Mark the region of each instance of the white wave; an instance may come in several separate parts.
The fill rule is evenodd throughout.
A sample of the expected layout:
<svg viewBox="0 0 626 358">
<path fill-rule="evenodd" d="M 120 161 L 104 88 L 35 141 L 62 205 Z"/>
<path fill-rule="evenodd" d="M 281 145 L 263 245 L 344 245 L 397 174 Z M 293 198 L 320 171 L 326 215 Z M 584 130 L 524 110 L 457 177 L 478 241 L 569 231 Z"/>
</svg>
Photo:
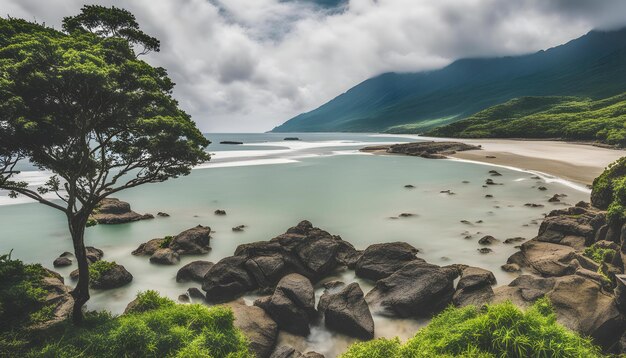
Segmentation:
<svg viewBox="0 0 626 358">
<path fill-rule="evenodd" d="M 194 169 L 208 169 L 230 167 L 251 166 L 277 164 L 286 164 L 299 162 L 296 160 L 285 158 L 272 158 L 270 159 L 259 159 L 245 160 L 225 162 L 214 162 L 216 163 L 208 162 L 195 167 Z"/>
</svg>

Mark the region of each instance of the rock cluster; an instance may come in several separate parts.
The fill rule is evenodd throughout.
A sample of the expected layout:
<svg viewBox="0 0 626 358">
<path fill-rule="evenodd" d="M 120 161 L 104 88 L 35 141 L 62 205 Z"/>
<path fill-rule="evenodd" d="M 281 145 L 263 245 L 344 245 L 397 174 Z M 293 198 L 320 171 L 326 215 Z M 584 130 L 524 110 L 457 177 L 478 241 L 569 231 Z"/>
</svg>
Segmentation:
<svg viewBox="0 0 626 358">
<path fill-rule="evenodd" d="M 91 218 L 99 224 L 119 224 L 148 219 L 152 219 L 155 217 L 150 214 L 141 215 L 131 210 L 130 204 L 115 198 L 104 198 L 99 204 L 92 213 Z"/>
<path fill-rule="evenodd" d="M 460 151 L 477 150 L 481 149 L 481 147 L 458 142 L 429 142 L 425 141 L 423 142 L 419 142 L 399 144 L 390 145 L 386 146 L 382 145 L 362 148 L 361 151 L 368 152 L 380 151 L 384 150 L 388 153 L 401 154 L 412 156 L 417 156 L 430 159 L 445 159 L 447 155 L 450 155 Z"/>
<path fill-rule="evenodd" d="M 172 265 L 177 264 L 180 260 L 180 255 L 189 255 L 206 254 L 211 250 L 210 243 L 210 238 L 211 228 L 199 225 L 195 227 L 184 231 L 175 236 L 155 239 L 149 241 L 140 245 L 132 254 L 138 256 L 150 256 L 150 262 L 157 264 Z"/>
</svg>

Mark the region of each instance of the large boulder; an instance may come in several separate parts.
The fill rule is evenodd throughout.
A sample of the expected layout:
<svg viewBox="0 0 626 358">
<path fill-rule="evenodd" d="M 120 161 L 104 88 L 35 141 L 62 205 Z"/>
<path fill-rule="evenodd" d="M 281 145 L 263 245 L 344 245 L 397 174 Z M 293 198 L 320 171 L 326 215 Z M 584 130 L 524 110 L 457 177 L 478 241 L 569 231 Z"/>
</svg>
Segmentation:
<svg viewBox="0 0 626 358">
<path fill-rule="evenodd" d="M 407 263 L 417 259 L 416 256 L 418 250 L 409 244 L 402 242 L 394 242 L 390 243 L 386 243 L 370 245 L 363 253 L 356 263 L 355 270 L 357 276 L 373 280 L 378 280 L 389 276 Z"/>
<path fill-rule="evenodd" d="M 572 237 L 577 237 L 581 239 L 586 246 L 591 245 L 595 239 L 596 231 L 606 224 L 606 217 L 605 213 L 584 205 L 577 205 L 565 209 L 553 210 L 541 223 L 538 235 L 537 240 L 546 242 L 566 244 L 572 241 Z M 562 242 L 566 237 L 570 237 L 566 242 Z"/>
<path fill-rule="evenodd" d="M 276 349 L 269 358 L 324 358 L 323 355 L 316 352 L 308 352 L 304 354 L 297 350 L 293 347 L 289 345 L 282 345 Z"/>
<path fill-rule="evenodd" d="M 202 284 L 202 288 L 206 293 L 207 302 L 217 303 L 228 302 L 240 296 L 246 292 L 250 291 L 258 287 L 255 281 L 245 269 L 244 266 L 246 258 L 238 256 L 230 256 L 221 260 L 211 267 L 205 275 Z"/>
<path fill-rule="evenodd" d="M 141 215 L 131 210 L 130 204 L 115 198 L 104 198 L 98 205 L 90 217 L 100 224 L 118 224 L 155 218 L 150 214 Z"/>
<path fill-rule="evenodd" d="M 90 281 L 90 287 L 97 289 L 108 289 L 117 288 L 125 285 L 131 282 L 133 278 L 132 274 L 126 270 L 124 266 L 114 263 L 111 268 L 101 273 L 99 277 Z"/>
<path fill-rule="evenodd" d="M 182 282 L 193 281 L 201 283 L 203 281 L 204 277 L 209 270 L 214 264 L 214 263 L 206 261 L 198 260 L 187 264 L 178 270 L 176 277 L 176 282 Z"/>
<path fill-rule="evenodd" d="M 86 250 L 86 254 L 87 258 L 90 263 L 93 263 L 102 259 L 104 255 L 104 252 L 100 249 L 93 247 L 89 246 L 85 248 Z"/>
<path fill-rule="evenodd" d="M 264 309 L 276 322 L 280 329 L 298 335 L 305 336 L 310 333 L 309 323 L 315 314 L 315 299 L 313 286 L 307 277 L 297 274 L 290 274 L 281 279 L 272 295 L 256 300 L 254 304 Z"/>
<path fill-rule="evenodd" d="M 368 340 L 374 338 L 374 322 L 368 306 L 364 298 L 363 292 L 357 283 L 351 283 L 340 291 L 336 293 L 326 290 L 320 299 L 318 306 L 318 311 L 323 314 L 325 323 L 328 328 L 347 335 L 361 339 Z"/>
<path fill-rule="evenodd" d="M 373 311 L 386 315 L 401 317 L 426 317 L 438 312 L 450 303 L 454 292 L 453 281 L 458 275 L 458 270 L 454 268 L 441 267 L 416 260 L 408 263 L 388 277 L 377 281 L 376 285 L 366 296 L 366 300 Z"/>
<path fill-rule="evenodd" d="M 467 267 L 461 271 L 461 278 L 457 285 L 457 289 L 453 297 L 453 304 L 458 307 L 469 305 L 479 306 L 492 300 L 494 296 L 492 285 L 496 284 L 495 276 L 490 271 L 475 267 Z"/>
<path fill-rule="evenodd" d="M 259 358 L 265 358 L 269 357 L 276 343 L 278 335 L 278 326 L 264 310 L 255 306 L 247 306 L 243 300 L 237 300 L 226 305 L 231 308 L 235 317 L 234 326 L 241 330 L 248 340 L 251 351 Z"/>
<path fill-rule="evenodd" d="M 164 242 L 166 242 L 166 238 L 155 238 L 157 239 L 152 239 L 147 242 L 140 244 L 138 248 L 132 251 L 132 255 L 141 256 L 150 256 L 154 254 L 158 250 L 165 247 Z"/>
<path fill-rule="evenodd" d="M 31 325 L 27 328 L 32 331 L 40 332 L 44 332 L 54 326 L 66 321 L 71 314 L 74 301 L 71 295 L 71 288 L 65 285 L 63 278 L 57 273 L 46 269 L 47 275 L 42 279 L 42 283 L 41 287 L 45 294 L 43 305 L 45 307 L 51 307 L 51 314 L 47 316 L 45 320 Z"/>
<path fill-rule="evenodd" d="M 167 247 L 182 255 L 189 254 L 207 254 L 211 248 L 210 245 L 210 235 L 211 231 L 210 227 L 198 225 L 198 226 L 184 231 L 175 236 L 171 241 Z"/>
<path fill-rule="evenodd" d="M 562 276 L 572 274 L 576 271 L 576 265 L 571 262 L 577 257 L 576 250 L 569 246 L 556 244 L 534 240 L 531 240 L 521 245 L 521 250 L 528 268 L 532 271 L 542 276 Z"/>
</svg>

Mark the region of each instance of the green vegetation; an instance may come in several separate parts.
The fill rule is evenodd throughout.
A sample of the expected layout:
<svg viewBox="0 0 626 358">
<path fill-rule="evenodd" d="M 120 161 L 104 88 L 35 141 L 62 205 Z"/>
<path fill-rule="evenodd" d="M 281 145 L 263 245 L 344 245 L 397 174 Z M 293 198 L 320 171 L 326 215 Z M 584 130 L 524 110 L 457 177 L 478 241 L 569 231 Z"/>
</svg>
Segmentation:
<svg viewBox="0 0 626 358">
<path fill-rule="evenodd" d="M 254 358 L 249 351 L 247 342 L 242 333 L 233 326 L 234 317 L 232 311 L 222 306 L 209 308 L 202 305 L 179 305 L 168 299 L 161 297 L 153 290 L 138 294 L 138 303 L 130 313 L 115 317 L 107 313 L 88 313 L 83 325 L 78 328 L 67 322 L 52 333 L 27 346 L 13 347 L 12 351 L 7 350 L 12 356 L 31 357 L 98 357 L 196 357 L 219 358 Z"/>
<path fill-rule="evenodd" d="M 79 272 L 77 285 L 73 292 L 74 301 L 73 318 L 77 324 L 83 319 L 81 307 L 89 300 L 89 280 L 90 276 L 84 242 L 85 227 L 94 224 L 88 217 L 103 199 L 120 191 L 149 183 L 155 183 L 189 174 L 193 166 L 210 159 L 204 148 L 210 143 L 172 96 L 174 85 L 163 68 L 153 66 L 141 59 L 141 55 L 159 51 L 159 41 L 143 32 L 132 13 L 116 7 L 84 6 L 78 15 L 63 18 L 62 31 L 20 19 L 0 18 L 0 189 L 7 190 L 12 198 L 21 195 L 62 212 L 67 219 Z M 17 163 L 28 160 L 39 169 L 55 173 L 48 181 L 35 188 L 16 178 L 19 172 L 16 168 Z M 55 194 L 55 200 L 49 200 L 45 194 Z"/>
<path fill-rule="evenodd" d="M 600 264 L 604 262 L 611 262 L 616 253 L 616 251 L 612 249 L 608 248 L 602 248 L 597 246 L 597 244 L 593 244 L 592 246 L 585 248 L 583 255 L 587 257 Z"/>
<path fill-rule="evenodd" d="M 608 221 L 619 223 L 626 219 L 626 157 L 623 157 L 610 165 L 603 173 L 594 180 L 592 188 L 591 199 L 591 203 L 596 207 L 607 211 Z"/>
<path fill-rule="evenodd" d="M 571 97 L 524 97 L 511 100 L 503 104 L 494 106 L 479 112 L 464 120 L 429 131 L 426 135 L 465 138 L 557 138 L 569 140 L 581 140 L 596 141 L 621 147 L 626 146 L 626 92 L 619 95 L 600 100 Z"/>
<path fill-rule="evenodd" d="M 168 248 L 170 244 L 173 239 L 173 237 L 171 236 L 168 236 L 164 237 L 162 242 L 159 245 L 160 248 Z"/>
<path fill-rule="evenodd" d="M 112 269 L 116 266 L 116 262 L 110 262 L 101 260 L 95 262 L 89 266 L 89 277 L 90 281 L 95 281 L 99 280 L 102 275 Z"/>
<path fill-rule="evenodd" d="M 17 326 L 40 322 L 50 317 L 51 311 L 45 305 L 46 292 L 42 287 L 42 280 L 51 274 L 38 264 L 31 264 L 25 265 L 19 260 L 12 260 L 10 254 L 0 256 L 0 332 L 5 332 L 12 329 Z"/>
<path fill-rule="evenodd" d="M 382 339 L 352 345 L 340 358 L 390 358 L 445 357 L 482 357 L 486 358 L 507 357 L 602 357 L 600 350 L 592 344 L 590 340 L 579 336 L 556 323 L 556 318 L 548 299 L 544 298 L 537 301 L 531 308 L 524 312 L 509 302 L 493 305 L 487 305 L 480 309 L 472 306 L 461 308 L 450 307 L 433 319 L 428 326 L 420 330 L 414 337 L 404 344 L 396 339 L 392 340 Z"/>
</svg>

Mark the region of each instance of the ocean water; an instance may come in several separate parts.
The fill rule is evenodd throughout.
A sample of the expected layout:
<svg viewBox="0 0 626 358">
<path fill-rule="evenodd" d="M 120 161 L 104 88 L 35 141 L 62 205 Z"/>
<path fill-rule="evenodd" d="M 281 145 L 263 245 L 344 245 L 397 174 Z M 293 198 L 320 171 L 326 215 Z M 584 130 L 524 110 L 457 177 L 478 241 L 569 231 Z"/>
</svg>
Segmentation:
<svg viewBox="0 0 626 358">
<path fill-rule="evenodd" d="M 207 134 L 213 142 L 207 150 L 213 154 L 213 160 L 192 171 L 191 175 L 162 183 L 146 185 L 120 193 L 117 197 L 131 203 L 133 210 L 142 213 L 168 212 L 170 217 L 119 225 L 100 225 L 87 229 L 86 243 L 104 250 L 106 259 L 123 265 L 135 276 L 132 283 L 119 289 L 104 291 L 94 290 L 86 307 L 120 313 L 140 290 L 155 289 L 174 299 L 195 284 L 177 284 L 174 277 L 181 266 L 191 261 L 201 259 L 215 262 L 233 253 L 238 244 L 270 239 L 304 219 L 350 242 L 360 250 L 379 242 L 406 241 L 420 250 L 419 256 L 432 263 L 443 265 L 459 263 L 482 267 L 493 271 L 499 284 L 507 284 L 516 276 L 501 271 L 500 267 L 515 250 L 514 245 L 495 244 L 491 254 L 479 254 L 478 238 L 489 234 L 501 240 L 511 237 L 534 237 L 544 213 L 564 205 L 547 201 L 554 193 L 567 194 L 563 201 L 571 204 L 588 199 L 588 190 L 544 175 L 540 180 L 530 178 L 536 173 L 453 160 L 435 160 L 393 155 L 376 155 L 360 153 L 358 149 L 367 145 L 416 140 L 400 137 L 342 133 L 338 134 L 292 134 L 302 141 L 283 141 L 284 134 Z M 52 209 L 22 200 L 13 200 L 0 193 L 0 254 L 13 249 L 13 257 L 52 268 L 52 262 L 60 253 L 72 250 L 64 216 Z M 151 265 L 147 257 L 135 257 L 130 254 L 140 244 L 153 238 L 176 234 L 199 224 L 210 226 L 213 230 L 210 254 L 198 256 L 184 256 L 178 266 Z M 280 336 L 282 341 L 293 343 L 302 350 L 315 350 L 333 358 L 353 340 L 316 326 L 305 342 L 295 342 L 287 335 Z M 424 321 L 375 318 L 377 336 L 410 337 Z M 42 182 L 48 174 L 25 167 L 24 178 L 33 183 Z M 57 269 L 71 286 L 69 273 L 77 267 Z M 337 278 L 355 280 L 351 271 L 337 273 Z M 243 141 L 245 145 L 220 145 L 221 140 Z M 483 187 L 487 177 L 503 185 Z M 246 224 L 245 232 L 232 232 L 231 227 Z M 525 202 L 545 204 L 543 208 L 524 207 Z M 390 219 L 401 213 L 416 214 L 411 218 Z M 214 216 L 215 209 L 226 209 L 227 216 Z M 487 172 L 492 169 L 498 170 L 503 176 L 491 177 Z M 365 291 L 371 288 L 372 283 L 360 281 Z M 547 186 L 547 191 L 537 190 L 540 185 Z M 415 185 L 414 189 L 403 188 L 407 184 Z M 455 195 L 440 192 L 451 190 Z"/>
</svg>

